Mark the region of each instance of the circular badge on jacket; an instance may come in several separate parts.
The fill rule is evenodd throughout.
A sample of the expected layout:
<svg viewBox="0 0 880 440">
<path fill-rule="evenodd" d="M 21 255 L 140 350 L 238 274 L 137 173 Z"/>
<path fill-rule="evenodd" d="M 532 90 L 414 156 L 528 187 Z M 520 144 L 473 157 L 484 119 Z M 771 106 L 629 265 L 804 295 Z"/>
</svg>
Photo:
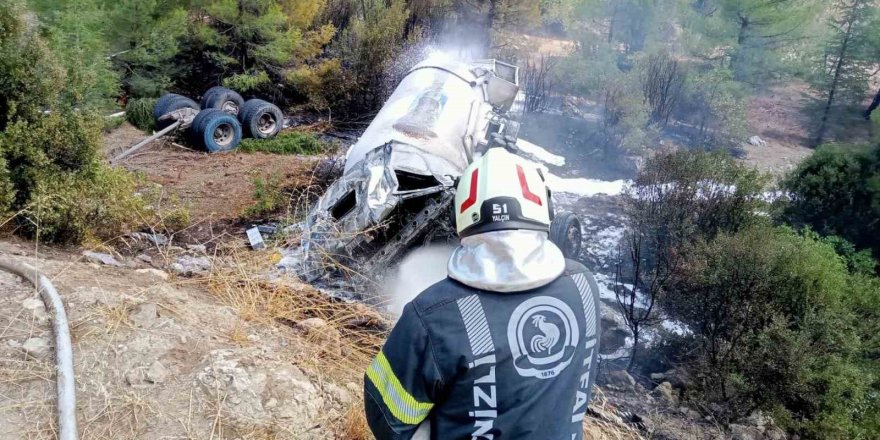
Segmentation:
<svg viewBox="0 0 880 440">
<path fill-rule="evenodd" d="M 541 379 L 547 379 L 555 377 L 571 363 L 578 343 L 580 334 L 577 321 L 571 307 L 557 298 L 546 296 L 539 296 L 524 301 L 513 311 L 508 324 L 508 340 L 513 356 L 515 369 L 522 377 L 535 377 Z"/>
</svg>

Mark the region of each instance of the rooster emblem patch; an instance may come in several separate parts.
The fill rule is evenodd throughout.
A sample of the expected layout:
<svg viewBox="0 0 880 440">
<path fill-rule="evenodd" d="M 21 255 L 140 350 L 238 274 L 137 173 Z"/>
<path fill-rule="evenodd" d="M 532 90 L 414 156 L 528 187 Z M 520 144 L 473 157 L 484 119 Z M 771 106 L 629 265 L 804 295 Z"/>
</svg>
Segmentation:
<svg viewBox="0 0 880 440">
<path fill-rule="evenodd" d="M 511 315 L 508 325 L 508 341 L 513 355 L 514 365 L 518 373 L 523 376 L 544 379 L 555 377 L 571 363 L 580 337 L 578 323 L 572 310 L 566 303 L 557 298 L 546 296 L 530 298 L 520 304 Z"/>
<path fill-rule="evenodd" d="M 546 351 L 550 354 L 552 354 L 552 348 L 556 345 L 559 340 L 560 334 L 560 330 L 556 325 L 546 322 L 546 316 L 539 314 L 532 315 L 531 322 L 542 334 L 533 336 L 531 340 L 531 352 L 537 352 Z"/>
</svg>

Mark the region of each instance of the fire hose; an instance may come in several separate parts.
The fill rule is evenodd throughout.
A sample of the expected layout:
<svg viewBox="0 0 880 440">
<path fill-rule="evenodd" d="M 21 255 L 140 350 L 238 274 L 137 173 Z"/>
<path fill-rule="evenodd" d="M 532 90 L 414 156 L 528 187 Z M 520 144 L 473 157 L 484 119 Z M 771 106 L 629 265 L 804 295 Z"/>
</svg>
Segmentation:
<svg viewBox="0 0 880 440">
<path fill-rule="evenodd" d="M 56 379 L 59 440 L 77 440 L 75 383 L 72 348 L 67 316 L 61 299 L 48 277 L 39 272 L 36 268 L 24 263 L 16 263 L 0 258 L 0 269 L 15 274 L 33 284 L 38 290 L 47 310 L 53 311 L 53 332 L 55 337 L 56 355 Z"/>
</svg>

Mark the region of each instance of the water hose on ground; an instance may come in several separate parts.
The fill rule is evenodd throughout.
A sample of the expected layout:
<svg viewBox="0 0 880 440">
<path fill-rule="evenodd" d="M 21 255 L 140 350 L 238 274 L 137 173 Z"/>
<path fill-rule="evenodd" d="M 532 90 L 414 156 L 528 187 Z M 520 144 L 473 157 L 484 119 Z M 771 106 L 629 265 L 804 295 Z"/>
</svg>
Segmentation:
<svg viewBox="0 0 880 440">
<path fill-rule="evenodd" d="M 75 383 L 72 348 L 67 316 L 60 297 L 49 279 L 35 268 L 27 264 L 13 262 L 0 257 L 0 269 L 15 274 L 33 284 L 38 290 L 47 309 L 52 311 L 56 353 L 56 379 L 59 440 L 77 440 Z"/>
</svg>

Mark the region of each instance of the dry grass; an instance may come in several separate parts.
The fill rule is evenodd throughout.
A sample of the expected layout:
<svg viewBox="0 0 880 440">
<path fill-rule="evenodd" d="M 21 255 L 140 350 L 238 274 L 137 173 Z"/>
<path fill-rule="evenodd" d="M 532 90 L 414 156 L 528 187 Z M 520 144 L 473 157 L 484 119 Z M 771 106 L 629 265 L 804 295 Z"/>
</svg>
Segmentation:
<svg viewBox="0 0 880 440">
<path fill-rule="evenodd" d="M 313 355 L 295 359 L 299 366 L 315 372 L 335 383 L 360 383 L 367 366 L 381 347 L 390 324 L 388 320 L 373 310 L 363 305 L 332 300 L 312 287 L 287 278 L 270 282 L 259 275 L 268 271 L 273 256 L 267 252 L 250 252 L 232 251 L 227 258 L 227 264 L 214 266 L 230 268 L 216 270 L 208 278 L 201 280 L 222 303 L 235 309 L 242 318 L 251 322 L 270 325 L 287 325 L 302 333 L 301 343 L 306 345 Z M 346 409 L 346 415 L 339 419 L 324 421 L 334 430 L 337 438 L 349 439 L 371 439 L 365 420 L 353 420 L 355 414 L 361 415 L 362 402 L 358 401 Z M 296 324 L 310 318 L 320 318 L 329 325 L 325 329 L 309 332 Z M 244 342 L 234 329 L 229 338 L 236 342 Z M 327 342 L 331 338 L 333 342 L 329 348 Z"/>
<path fill-rule="evenodd" d="M 320 318 L 329 324 L 330 332 L 338 333 L 341 350 L 327 350 L 327 334 L 305 334 L 302 341 L 314 355 L 298 361 L 301 367 L 318 372 L 329 380 L 339 383 L 361 383 L 365 370 L 384 342 L 390 322 L 375 310 L 363 305 L 332 300 L 312 287 L 289 279 L 283 279 L 270 282 L 259 275 L 267 272 L 272 256 L 267 252 L 233 252 L 227 258 L 227 264 L 214 266 L 231 268 L 217 271 L 203 281 L 221 302 L 236 309 L 241 317 L 249 321 L 265 324 L 283 324 L 297 328 L 296 323 L 309 318 Z M 601 440 L 643 440 L 638 431 L 623 422 L 600 390 L 596 388 L 591 414 L 585 419 L 584 430 L 586 439 Z M 354 440 L 373 440 L 363 412 L 362 396 L 358 396 L 345 410 L 342 418 L 326 421 L 339 439 Z M 231 339 L 240 339 L 232 334 Z"/>
<path fill-rule="evenodd" d="M 627 424 L 621 419 L 616 409 L 610 403 L 600 388 L 594 386 L 593 391 L 593 397 L 590 406 L 590 410 L 584 422 L 584 438 L 590 440 L 643 440 L 644 438 L 638 430 Z"/>
<path fill-rule="evenodd" d="M 342 435 L 338 438 L 343 438 L 351 440 L 373 440 L 373 437 L 368 426 L 362 405 L 363 405 L 362 399 L 357 399 L 357 404 L 350 407 L 346 413 L 342 426 L 339 428 Z"/>
</svg>

